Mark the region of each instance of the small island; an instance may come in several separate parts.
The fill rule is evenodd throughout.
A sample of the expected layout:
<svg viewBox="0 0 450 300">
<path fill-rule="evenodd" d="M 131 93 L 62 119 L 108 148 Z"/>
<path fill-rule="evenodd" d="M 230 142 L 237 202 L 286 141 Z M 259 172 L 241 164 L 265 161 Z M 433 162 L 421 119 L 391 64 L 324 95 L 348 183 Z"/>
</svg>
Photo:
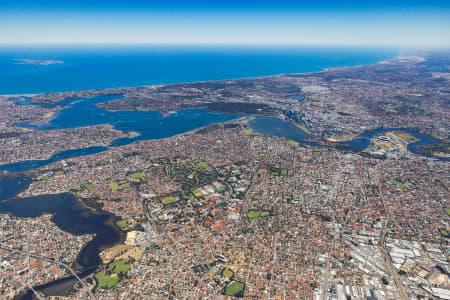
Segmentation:
<svg viewBox="0 0 450 300">
<path fill-rule="evenodd" d="M 63 64 L 64 62 L 60 60 L 48 60 L 30 59 L 14 59 L 15 63 L 18 64 L 28 64 L 41 66 L 48 65 L 59 64 Z"/>
</svg>

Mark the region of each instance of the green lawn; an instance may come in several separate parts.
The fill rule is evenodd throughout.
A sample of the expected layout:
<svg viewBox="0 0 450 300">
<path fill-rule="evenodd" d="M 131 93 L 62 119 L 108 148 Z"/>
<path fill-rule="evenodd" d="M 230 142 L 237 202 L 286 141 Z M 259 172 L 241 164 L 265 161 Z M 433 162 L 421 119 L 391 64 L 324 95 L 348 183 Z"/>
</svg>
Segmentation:
<svg viewBox="0 0 450 300">
<path fill-rule="evenodd" d="M 87 182 L 89 183 L 84 183 L 82 184 L 77 188 L 71 190 L 72 192 L 79 193 L 89 189 L 95 188 L 94 187 L 97 185 L 94 183 Z"/>
<path fill-rule="evenodd" d="M 203 197 L 203 193 L 198 189 L 195 189 L 193 192 L 193 194 L 196 195 L 194 196 L 198 198 Z"/>
<path fill-rule="evenodd" d="M 167 205 L 173 203 L 177 201 L 174 197 L 170 196 L 168 197 L 166 197 L 162 199 L 162 203 L 165 205 Z"/>
<path fill-rule="evenodd" d="M 200 161 L 199 163 L 198 161 L 198 166 L 199 166 L 204 169 L 207 169 L 211 167 L 206 163 L 202 161 Z"/>
<path fill-rule="evenodd" d="M 260 217 L 261 215 L 261 211 L 250 210 L 248 213 L 248 215 L 247 215 L 249 219 L 255 219 Z"/>
<path fill-rule="evenodd" d="M 223 272 L 223 277 L 227 278 L 231 278 L 234 274 L 231 270 L 227 269 L 226 268 Z"/>
<path fill-rule="evenodd" d="M 115 277 L 105 275 L 103 272 L 98 272 L 95 276 L 95 277 L 98 282 L 98 286 L 99 288 L 108 289 L 115 288 L 119 282 L 119 280 L 118 276 L 113 276 Z"/>
<path fill-rule="evenodd" d="M 131 178 L 142 181 L 143 182 L 147 180 L 146 174 L 143 172 L 136 172 L 138 173 L 134 173 L 130 175 Z"/>
<path fill-rule="evenodd" d="M 243 294 L 245 286 L 243 283 L 239 282 L 232 282 L 231 284 L 226 287 L 225 294 L 229 296 L 232 296 L 243 297 Z"/>
<path fill-rule="evenodd" d="M 292 145 L 297 146 L 299 145 L 299 143 L 292 140 L 288 140 L 288 143 Z"/>
<path fill-rule="evenodd" d="M 410 133 L 404 132 L 395 132 L 393 133 L 401 138 L 406 140 L 410 142 L 416 142 L 421 140 L 414 135 Z"/>
<path fill-rule="evenodd" d="M 448 207 L 446 208 L 444 208 L 444 209 L 448 216 L 450 216 L 450 208 Z"/>
<path fill-rule="evenodd" d="M 125 180 L 124 180 L 117 182 L 113 182 L 109 184 L 110 189 L 113 191 L 121 190 L 129 187 L 131 185 Z"/>
<path fill-rule="evenodd" d="M 305 132 L 309 135 L 313 135 L 307 128 L 299 124 L 296 124 L 296 127 L 300 128 L 301 130 Z"/>
<path fill-rule="evenodd" d="M 120 220 L 116 222 L 116 224 L 120 229 L 125 230 L 126 230 L 128 226 L 127 224 L 127 220 Z"/>
<path fill-rule="evenodd" d="M 129 259 L 121 259 L 121 260 L 111 263 L 110 266 L 112 269 L 114 273 L 118 274 L 123 273 L 121 274 L 126 274 L 130 269 L 131 268 L 131 264 Z"/>
<path fill-rule="evenodd" d="M 113 191 L 117 191 L 119 187 L 117 183 L 115 182 L 113 182 L 109 184 L 110 189 Z"/>
<path fill-rule="evenodd" d="M 402 189 L 407 187 L 408 186 L 404 184 L 397 180 L 393 180 L 392 183 L 396 185 L 400 188 Z"/>
</svg>

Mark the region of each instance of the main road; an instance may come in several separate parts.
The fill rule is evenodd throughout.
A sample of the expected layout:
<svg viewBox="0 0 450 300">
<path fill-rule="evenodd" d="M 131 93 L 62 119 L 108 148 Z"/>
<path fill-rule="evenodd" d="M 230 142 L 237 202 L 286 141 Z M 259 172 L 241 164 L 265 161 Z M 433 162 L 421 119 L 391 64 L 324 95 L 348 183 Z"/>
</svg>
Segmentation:
<svg viewBox="0 0 450 300">
<path fill-rule="evenodd" d="M 401 300 L 407 300 L 408 298 L 404 289 L 404 287 L 395 269 L 392 264 L 388 251 L 386 250 L 385 241 L 389 223 L 391 218 L 391 211 L 389 206 L 387 205 L 381 186 L 377 169 L 378 167 L 378 163 L 375 169 L 375 178 L 383 205 L 386 216 L 385 226 L 384 227 L 382 233 L 380 237 L 379 245 L 382 253 L 385 259 L 386 265 L 388 268 L 391 275 L 395 282 L 400 293 Z"/>
</svg>

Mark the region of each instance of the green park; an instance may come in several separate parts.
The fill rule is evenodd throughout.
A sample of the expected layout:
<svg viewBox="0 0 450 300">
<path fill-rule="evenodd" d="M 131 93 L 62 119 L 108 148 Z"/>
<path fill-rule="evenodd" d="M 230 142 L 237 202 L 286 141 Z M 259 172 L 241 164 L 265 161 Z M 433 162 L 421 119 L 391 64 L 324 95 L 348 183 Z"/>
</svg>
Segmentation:
<svg viewBox="0 0 450 300">
<path fill-rule="evenodd" d="M 244 284 L 240 282 L 234 281 L 228 285 L 225 290 L 225 295 L 229 296 L 238 297 L 243 297 L 244 295 L 245 284 Z"/>
</svg>

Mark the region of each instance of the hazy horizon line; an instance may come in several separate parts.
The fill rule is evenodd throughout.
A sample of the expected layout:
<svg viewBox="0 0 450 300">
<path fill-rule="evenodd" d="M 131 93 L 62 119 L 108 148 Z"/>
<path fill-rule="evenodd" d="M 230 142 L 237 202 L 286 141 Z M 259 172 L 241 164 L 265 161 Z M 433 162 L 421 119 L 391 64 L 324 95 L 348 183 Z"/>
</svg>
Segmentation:
<svg viewBox="0 0 450 300">
<path fill-rule="evenodd" d="M 194 42 L 190 43 L 182 42 L 0 42 L 0 46 L 40 46 L 53 45 L 68 46 L 72 45 L 87 46 L 102 46 L 100 45 L 109 46 L 251 46 L 274 47 L 280 46 L 285 47 L 369 47 L 392 48 L 403 48 L 406 50 L 411 49 L 415 50 L 442 49 L 446 49 L 450 50 L 450 45 L 430 45 L 408 44 L 365 44 L 353 43 L 345 44 L 337 43 L 339 44 L 327 43 L 322 44 L 306 43 L 252 43 L 226 42 L 222 43 L 210 42 Z"/>
</svg>

